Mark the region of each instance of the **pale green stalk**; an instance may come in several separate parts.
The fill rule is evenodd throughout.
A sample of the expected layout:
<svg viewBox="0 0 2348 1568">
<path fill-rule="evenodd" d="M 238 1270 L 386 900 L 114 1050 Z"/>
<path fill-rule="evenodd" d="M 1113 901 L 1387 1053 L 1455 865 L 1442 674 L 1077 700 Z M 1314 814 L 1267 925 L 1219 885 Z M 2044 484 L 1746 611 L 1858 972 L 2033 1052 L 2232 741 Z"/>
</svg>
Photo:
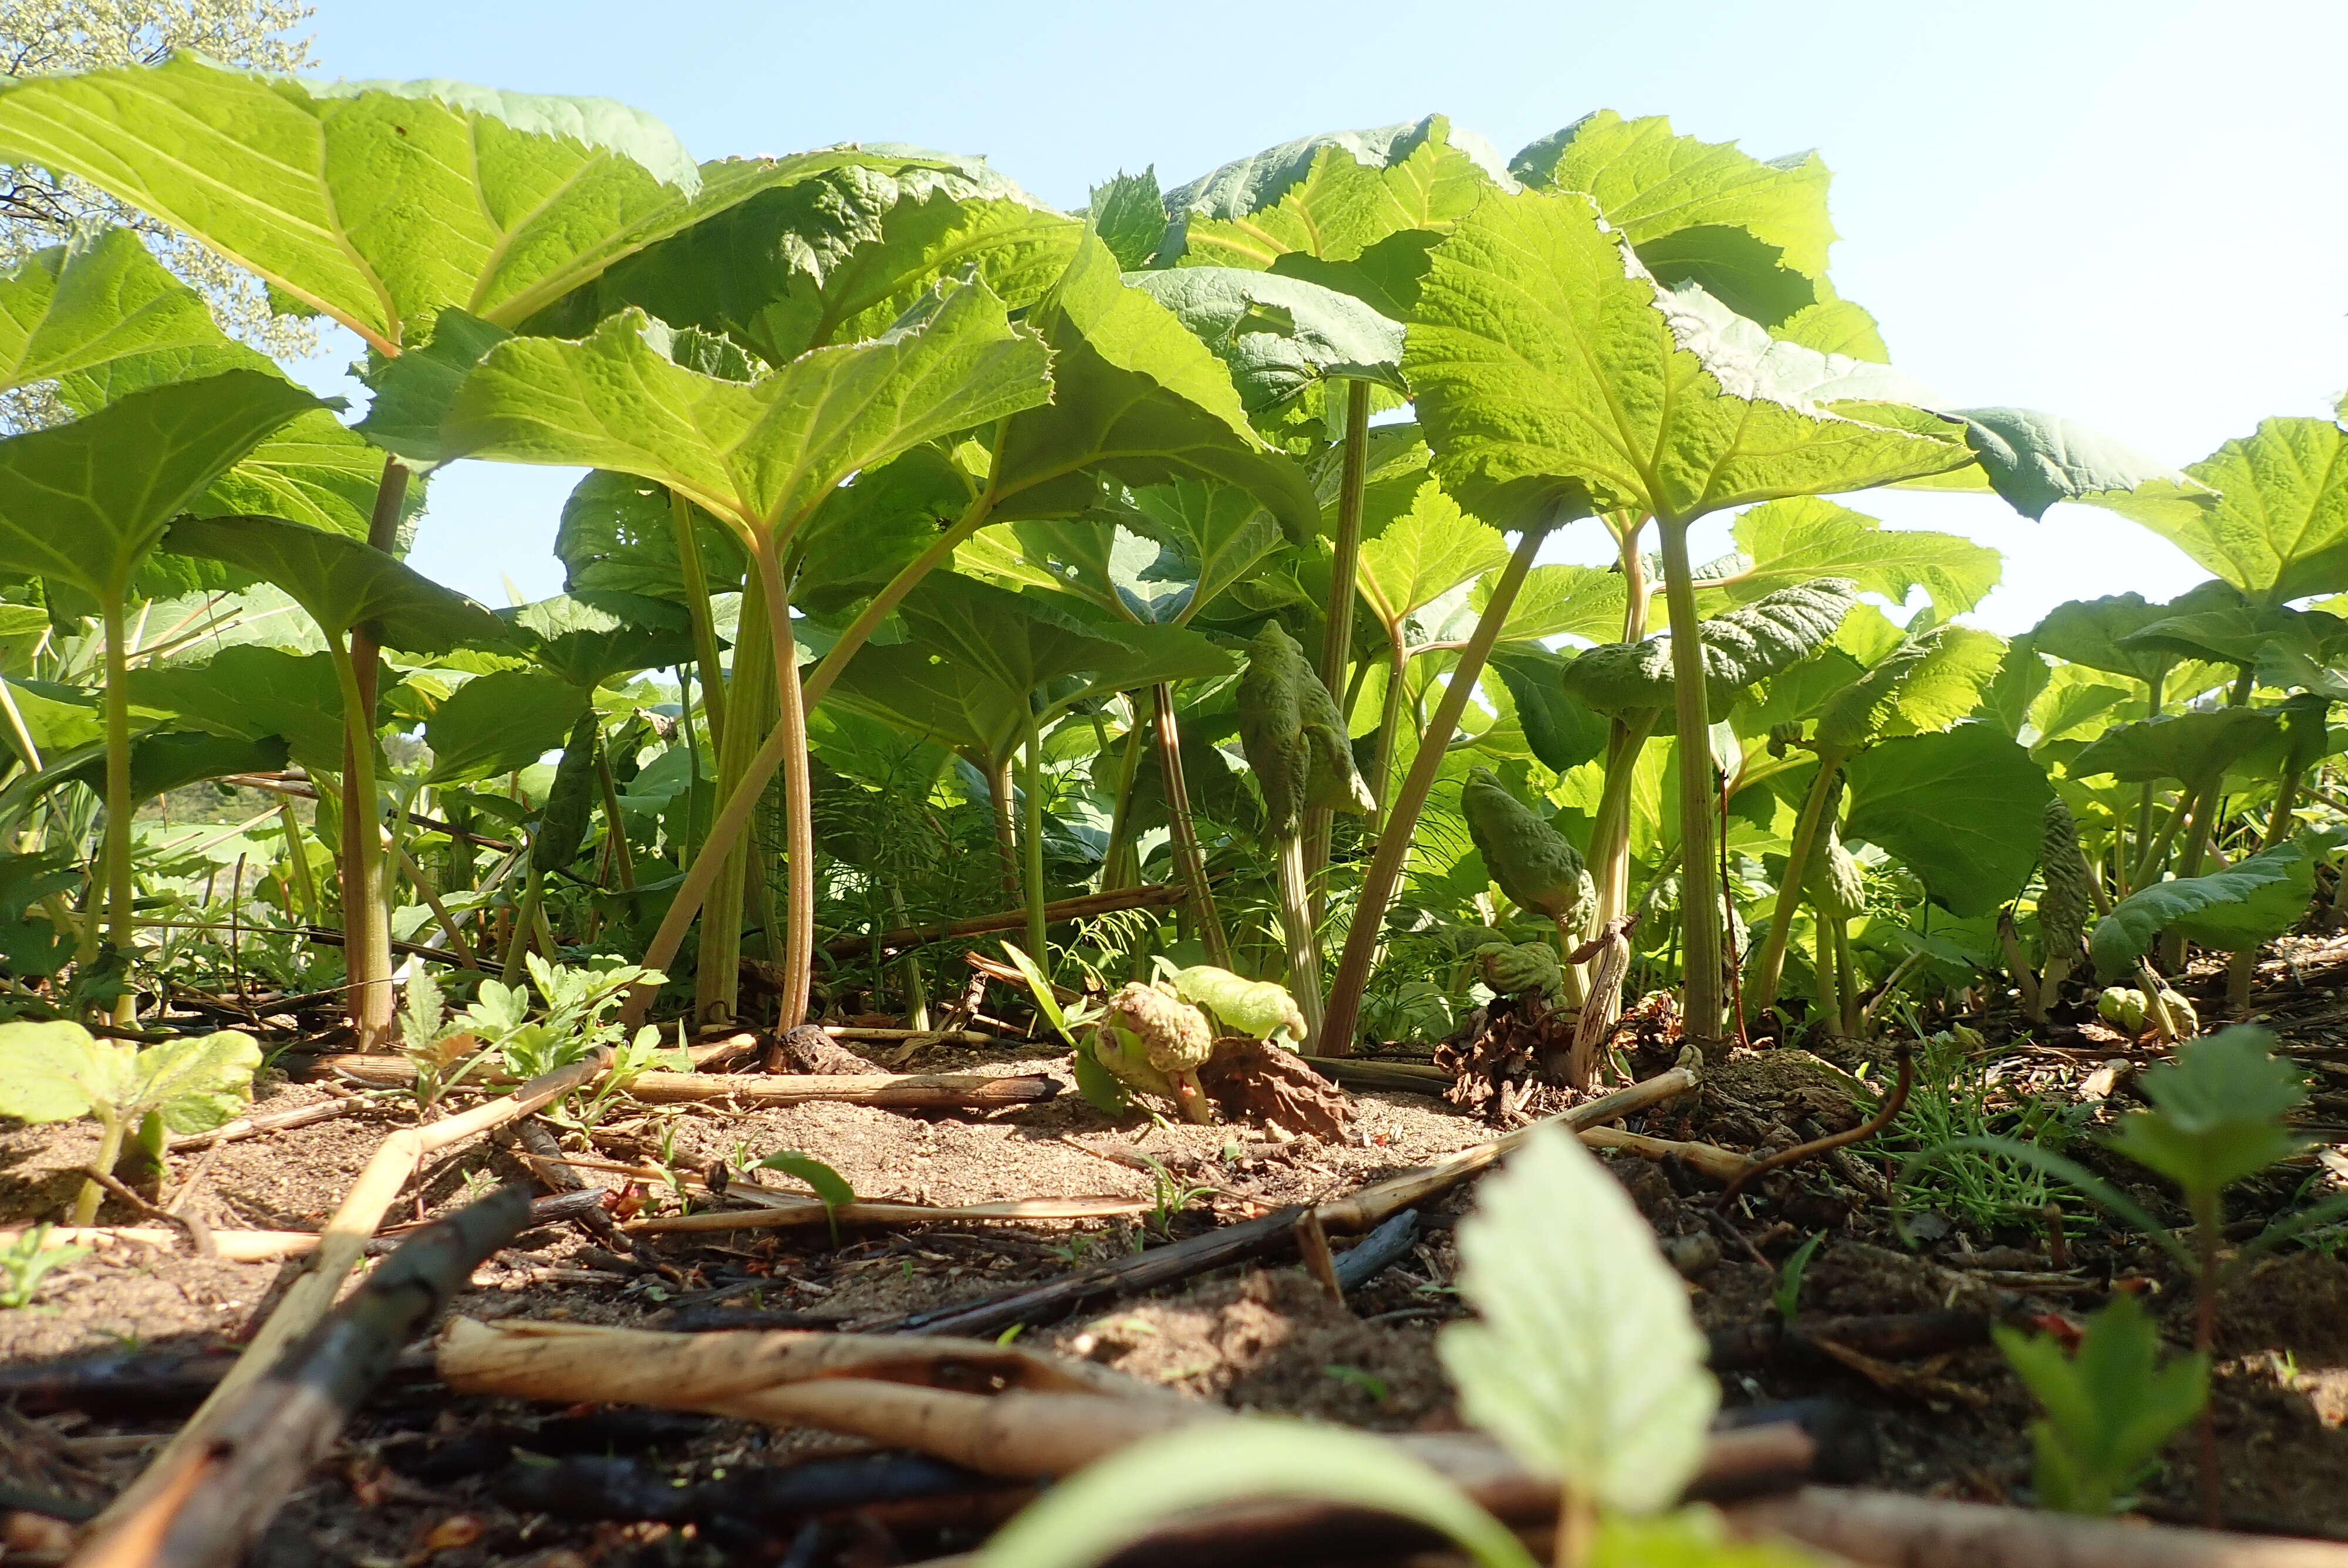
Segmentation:
<svg viewBox="0 0 2348 1568">
<path fill-rule="evenodd" d="M 1162 782 L 1169 809 L 1170 836 L 1178 871 L 1189 887 L 1193 910 L 1210 963 L 1228 968 L 1232 965 L 1231 952 L 1207 876 L 1203 853 L 1197 835 L 1181 762 L 1179 725 L 1171 683 L 1159 682 L 1153 690 L 1153 705 Z"/>
<path fill-rule="evenodd" d="M 1364 882 L 1336 973 L 1331 984 L 1322 1035 L 1323 1054 L 1340 1056 L 1351 1054 L 1364 991 L 1371 977 L 1385 913 L 1398 886 L 1416 826 L 1446 754 L 1446 743 L 1455 731 L 1541 543 L 1556 524 L 1548 518 L 1526 527 L 1516 549 L 1495 581 L 1491 595 L 1424 733 L 1413 766 L 1397 794 Z"/>
<path fill-rule="evenodd" d="M 711 598 L 691 501 L 680 493 L 671 491 L 672 528 L 679 559 L 680 573 L 704 693 L 704 706 L 714 746 L 722 746 L 725 702 L 722 686 L 720 656 L 712 617 Z"/>
<path fill-rule="evenodd" d="M 1681 835 L 1686 873 L 1682 901 L 1684 1024 L 1686 1038 L 1704 1048 L 1719 1040 L 1722 1024 L 1721 948 L 1717 889 L 1713 885 L 1713 812 L 1715 796 L 1710 750 L 1708 698 L 1685 520 L 1658 518 L 1672 636 L 1676 708 Z"/>
<path fill-rule="evenodd" d="M 345 705 L 347 766 L 342 802 L 345 845 L 355 851 L 344 886 L 344 917 L 346 980 L 356 1049 L 363 1052 L 387 1048 L 393 1020 L 392 970 L 387 915 L 383 899 L 382 847 L 372 714 L 347 645 L 342 637 L 329 634 L 328 644 Z M 349 829 L 354 820 L 366 830 L 354 834 Z"/>
<path fill-rule="evenodd" d="M 1025 783 L 1023 816 L 1024 895 L 1026 907 L 1026 933 L 1031 957 L 1048 978 L 1052 968 L 1046 938 L 1043 830 L 1043 774 L 1041 731 L 1031 703 L 1026 722 L 1024 745 Z"/>
<path fill-rule="evenodd" d="M 1290 988 L 1305 1021 L 1304 1038 L 1297 1043 L 1301 1055 L 1322 1055 L 1323 1015 L 1321 951 L 1308 897 L 1304 845 L 1301 832 L 1281 836 L 1278 845 L 1278 887 L 1290 976 Z"/>
<path fill-rule="evenodd" d="M 1371 390 L 1366 380 L 1348 380 L 1336 525 L 1333 543 L 1332 574 L 1319 672 L 1323 684 L 1332 693 L 1346 690 L 1356 594 L 1366 473 Z M 1334 812 L 1328 807 L 1313 807 L 1305 813 L 1303 868 L 1308 886 L 1317 882 L 1329 862 Z M 1374 812 L 1369 826 L 1374 835 L 1377 820 Z"/>
<path fill-rule="evenodd" d="M 1807 871 L 1818 852 L 1820 835 L 1845 754 L 1838 749 L 1821 749 L 1818 754 L 1818 770 L 1799 813 L 1767 935 L 1756 961 L 1752 979 L 1746 989 L 1746 1010 L 1751 1019 L 1766 1015 L 1777 999 L 1792 920 L 1803 899 Z"/>
</svg>

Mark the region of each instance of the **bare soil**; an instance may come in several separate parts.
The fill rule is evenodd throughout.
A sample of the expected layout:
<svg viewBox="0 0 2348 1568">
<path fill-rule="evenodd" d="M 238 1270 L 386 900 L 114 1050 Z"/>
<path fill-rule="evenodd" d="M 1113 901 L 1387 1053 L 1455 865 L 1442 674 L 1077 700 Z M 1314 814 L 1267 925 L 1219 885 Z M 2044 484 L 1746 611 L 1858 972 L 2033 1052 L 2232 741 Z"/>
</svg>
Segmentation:
<svg viewBox="0 0 2348 1568">
<path fill-rule="evenodd" d="M 865 1198 L 933 1204 L 1115 1194 L 1158 1203 L 1136 1220 L 883 1229 L 746 1231 L 658 1237 L 654 1271 L 611 1255 L 568 1224 L 527 1233 L 480 1269 L 453 1311 L 652 1327 L 786 1311 L 851 1327 L 995 1294 L 1225 1223 L 1344 1193 L 1492 1137 L 1495 1126 L 1428 1094 L 1356 1091 L 1353 1141 L 1269 1139 L 1260 1128 L 1111 1122 L 1071 1088 L 1054 1102 L 987 1114 L 906 1114 L 834 1103 L 739 1112 L 705 1106 L 621 1112 L 565 1147 L 614 1165 L 665 1161 L 683 1173 L 786 1149 L 827 1161 Z M 411 1372 L 386 1384 L 281 1517 L 253 1560 L 269 1563 L 623 1564 L 781 1562 L 802 1534 L 799 1517 L 692 1522 L 597 1518 L 600 1493 L 550 1506 L 542 1487 L 592 1460 L 682 1485 L 854 1450 L 841 1440 L 656 1412 L 556 1410 L 454 1396 Z M 2118 1287 L 2143 1291 L 2175 1345 L 2190 1343 L 2190 1286 L 2143 1240 L 2074 1209 L 2061 1270 L 2039 1230 L 1973 1235 L 1925 1211 L 1905 1243 L 1895 1227 L 1885 1154 L 1867 1145 L 1766 1176 L 1723 1217 L 1714 1185 L 1684 1169 L 1620 1155 L 1610 1162 L 1684 1275 L 1702 1327 L 1734 1331 L 1770 1322 L 1780 1265 L 1807 1235 L 1824 1232 L 1799 1293 L 1804 1317 L 1947 1309 L 2075 1322 Z M 1459 1316 L 1452 1225 L 1474 1203 L 1472 1184 L 1428 1205 L 1414 1251 L 1339 1307 L 1292 1262 L 1238 1268 L 1024 1329 L 1025 1341 L 1092 1359 L 1207 1401 L 1386 1430 L 1457 1424 L 1434 1347 L 1442 1324 Z M 2222 1302 L 2215 1396 L 2230 1524 L 2348 1539 L 2348 1263 L 2321 1251 L 2285 1251 L 2260 1263 Z M 1814 1354 L 1722 1369 L 1724 1404 L 1735 1408 L 1826 1399 L 1859 1434 L 1854 1480 L 1944 1497 L 2026 1501 L 2033 1404 L 1990 1346 L 1848 1365 Z M 50 1275 L 35 1307 L 0 1313 L 0 1385 L 93 1353 L 232 1348 L 257 1327 L 299 1266 L 201 1261 L 185 1248 L 111 1247 Z M 215 1228 L 317 1229 L 386 1132 L 414 1119 L 413 1105 L 389 1095 L 338 1119 L 170 1157 L 165 1196 L 201 1170 L 190 1206 Z M 1710 1067 L 1702 1094 L 1625 1124 L 1634 1132 L 1764 1153 L 1857 1124 L 1864 1098 L 1849 1071 L 1885 1053 L 1827 1041 L 1818 1050 L 1739 1050 Z M 2341 1187 L 2348 1159 L 2348 1003 L 2335 989 L 2348 947 L 2301 941 L 2268 968 L 2259 1005 L 2315 1081 L 2314 1152 L 2235 1195 L 2236 1229 Z M 54 1496 L 100 1502 L 129 1480 L 188 1407 L 159 1384 L 62 1404 L 33 1389 L 0 1399 L 0 1478 Z M 2133 1071 L 2160 1053 L 2092 1022 L 2042 1030 L 1999 1059 L 2004 1089 L 2124 1112 Z M 896 1506 L 832 1513 L 794 1563 L 897 1563 L 969 1547 L 1016 1496 L 949 1513 Z M 69 1125 L 0 1132 L 0 1226 L 61 1218 L 97 1146 L 94 1131 Z M 509 1149 L 476 1140 L 430 1167 L 395 1218 L 423 1218 L 529 1173 Z M 931 1046 L 890 1070 L 1067 1073 L 1065 1056 L 1014 1041 L 982 1050 Z M 2147 1513 L 2192 1517 L 2190 1438 L 2180 1440 L 2143 1495 Z M 64 1539 L 36 1515 L 15 1514 L 0 1561 L 56 1561 Z M 628 1210 L 663 1196 L 622 1173 L 588 1170 Z M 266 1082 L 258 1111 L 322 1099 L 315 1086 Z M 2168 1200 L 2120 1166 L 2105 1167 L 2165 1215 Z M 109 1199 L 101 1224 L 156 1224 Z M 1668 1062 L 1661 1040 L 1638 1056 L 1643 1073 Z M 2013 1020 L 1975 1020 L 2003 1042 Z"/>
</svg>

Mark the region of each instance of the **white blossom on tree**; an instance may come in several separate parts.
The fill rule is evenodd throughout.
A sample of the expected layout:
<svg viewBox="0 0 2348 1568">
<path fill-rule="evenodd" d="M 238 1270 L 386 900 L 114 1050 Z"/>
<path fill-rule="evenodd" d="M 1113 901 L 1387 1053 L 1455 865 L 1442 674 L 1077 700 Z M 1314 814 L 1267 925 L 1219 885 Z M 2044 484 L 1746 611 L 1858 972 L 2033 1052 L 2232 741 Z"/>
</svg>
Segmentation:
<svg viewBox="0 0 2348 1568">
<path fill-rule="evenodd" d="M 280 72 L 296 72 L 314 66 L 311 37 L 288 36 L 314 11 L 298 0 L 0 0 L 0 74 L 15 78 L 159 63 L 178 51 L 194 51 L 231 66 Z M 317 338 L 308 319 L 278 312 L 262 282 L 191 238 L 138 213 L 80 180 L 29 167 L 0 165 L 0 268 L 67 239 L 77 228 L 118 224 L 136 229 L 167 266 L 205 297 L 223 328 L 278 357 L 303 357 L 314 351 Z M 33 408 L 11 408 L 12 421 L 43 422 Z"/>
</svg>

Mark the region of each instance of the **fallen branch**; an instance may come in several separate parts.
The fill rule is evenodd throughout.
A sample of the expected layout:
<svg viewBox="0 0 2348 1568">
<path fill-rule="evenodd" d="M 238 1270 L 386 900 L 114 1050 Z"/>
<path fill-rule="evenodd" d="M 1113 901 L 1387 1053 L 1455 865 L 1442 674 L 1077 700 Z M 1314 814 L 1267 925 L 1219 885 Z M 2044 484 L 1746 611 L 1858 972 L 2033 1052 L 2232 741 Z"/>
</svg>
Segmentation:
<svg viewBox="0 0 2348 1568">
<path fill-rule="evenodd" d="M 1862 1491 L 1810 1487 L 1792 1494 L 1736 1504 L 1726 1511 L 1733 1526 L 1745 1532 L 1780 1535 L 1834 1553 L 1850 1562 L 1889 1568 L 2348 1568 L 2348 1546 L 2307 1540 L 2242 1535 Z"/>
<path fill-rule="evenodd" d="M 668 1334 L 510 1319 L 489 1325 L 459 1317 L 446 1326 L 437 1345 L 436 1368 L 455 1391 L 564 1403 L 641 1403 L 792 1427 L 809 1427 L 923 1453 L 984 1475 L 1021 1480 L 1066 1476 L 1122 1445 L 1192 1425 L 1235 1419 L 1222 1407 L 1184 1399 L 1086 1362 L 1022 1352 L 983 1341 L 911 1341 L 862 1336 L 792 1333 Z M 1500 1444 L 1478 1432 L 1398 1434 L 1386 1440 L 1446 1475 L 1505 1520 L 1555 1519 L 1559 1502 L 1558 1482 L 1526 1471 Z M 1798 1426 L 1784 1423 L 1714 1434 L 1693 1492 L 1712 1495 L 1806 1479 L 1817 1445 Z"/>
<path fill-rule="evenodd" d="M 819 1200 L 790 1194 L 761 1194 L 760 1207 L 652 1217 L 635 1221 L 623 1227 L 632 1235 L 710 1232 L 842 1224 L 907 1225 L 954 1221 L 982 1222 L 1104 1219 L 1149 1213 L 1155 1208 L 1154 1201 L 1111 1196 L 1015 1200 L 946 1207 L 893 1203 L 852 1203 L 829 1209 Z M 728 1185 L 728 1194 L 739 1194 L 740 1187 Z"/>
<path fill-rule="evenodd" d="M 196 1441 L 176 1443 L 141 1479 L 135 1503 L 126 1493 L 72 1560 L 79 1568 L 221 1568 L 239 1561 L 314 1464 L 324 1459 L 347 1418 L 387 1370 L 417 1327 L 433 1316 L 469 1278 L 475 1266 L 520 1231 L 530 1214 L 525 1189 L 509 1188 L 421 1231 L 349 1299 L 303 1337 L 258 1379 L 250 1379 L 234 1399 L 221 1403 Z"/>
<path fill-rule="evenodd" d="M 1416 1241 L 1418 1216 L 1415 1210 L 1405 1209 L 1372 1231 L 1355 1245 L 1334 1260 L 1334 1275 L 1342 1292 L 1350 1293 L 1365 1286 L 1411 1252 Z"/>
<path fill-rule="evenodd" d="M 1000 1076 L 961 1074 L 744 1074 L 647 1071 L 627 1083 L 626 1093 L 646 1103 L 698 1102 L 730 1099 L 760 1105 L 788 1105 L 819 1102 L 835 1102 L 902 1110 L 992 1109 L 1047 1102 L 1062 1092 L 1061 1082 L 1046 1074 Z M 366 1086 L 403 1088 L 414 1082 L 414 1067 L 402 1057 L 371 1052 L 312 1058 L 308 1071 L 333 1073 Z M 469 1078 L 467 1086 L 498 1088 L 513 1081 L 508 1077 Z"/>
<path fill-rule="evenodd" d="M 167 1148 L 173 1153 L 210 1146 L 272 1132 L 302 1126 L 340 1117 L 357 1108 L 363 1102 L 354 1099 L 331 1099 L 283 1111 L 240 1118 L 203 1132 L 170 1137 Z"/>
<path fill-rule="evenodd" d="M 1884 1098 L 1875 1114 L 1857 1127 L 1787 1149 L 1754 1162 L 1731 1180 L 1717 1201 L 1717 1207 L 1725 1212 L 1746 1184 L 1768 1172 L 1871 1138 L 1888 1127 L 1905 1105 L 1913 1081 L 1913 1053 L 1910 1044 L 1904 1040 L 1896 1046 L 1899 1075 L 1892 1091 Z"/>
<path fill-rule="evenodd" d="M 1709 1179 L 1732 1183 L 1746 1175 L 1754 1163 L 1747 1156 L 1716 1145 L 1662 1139 L 1607 1128 L 1589 1128 L 1580 1133 L 1582 1142 L 1591 1148 L 1618 1150 L 1656 1161 L 1675 1158 Z"/>
<path fill-rule="evenodd" d="M 1416 1093 L 1440 1098 L 1456 1082 L 1452 1073 L 1430 1065 L 1341 1058 L 1319 1058 L 1313 1064 L 1324 1074 L 1348 1088 Z"/>
<path fill-rule="evenodd" d="M 1024 907 L 951 921 L 932 922 L 869 935 L 849 935 L 826 940 L 820 949 L 832 957 L 858 957 L 878 948 L 885 955 L 921 945 L 998 931 L 1024 929 L 1028 920 L 1027 910 Z M 1045 904 L 1043 914 L 1047 925 L 1119 910 L 1179 904 L 1189 896 L 1186 884 L 1159 884 L 1084 895 Z"/>
<path fill-rule="evenodd" d="M 320 1238 L 315 1233 L 283 1231 L 211 1231 L 218 1259 L 236 1263 L 269 1262 L 301 1255 L 314 1250 Z M 61 1227 L 51 1228 L 47 1238 L 52 1245 L 77 1245 L 101 1250 L 118 1245 L 140 1245 L 173 1252 L 188 1238 L 182 1230 L 160 1226 L 114 1226 Z M 15 1244 L 26 1233 L 22 1227 L 0 1231 L 0 1247 Z"/>
<path fill-rule="evenodd" d="M 1292 1207 L 1140 1254 L 1082 1269 L 1059 1279 L 998 1296 L 861 1325 L 870 1332 L 992 1334 L 1017 1323 L 1048 1321 L 1101 1296 L 1154 1289 L 1292 1245 L 1294 1225 L 1304 1209 Z M 1541 1125 L 1557 1125 L 1577 1132 L 1632 1114 L 1691 1091 L 1698 1084 L 1701 1057 L 1691 1050 L 1681 1064 L 1652 1079 L 1447 1157 L 1435 1165 L 1382 1182 L 1313 1208 L 1325 1234 L 1354 1235 L 1370 1231 L 1395 1214 L 1429 1200 L 1489 1166 Z"/>
<path fill-rule="evenodd" d="M 1708 1331 L 1707 1364 L 1715 1371 L 1765 1367 L 1786 1354 L 1823 1354 L 1818 1346 L 1828 1342 L 1883 1360 L 1931 1355 L 1990 1343 L 1991 1317 L 1980 1311 L 1949 1309 L 1890 1315 L 1798 1318 L 1789 1325 L 1775 1318 Z"/>
<path fill-rule="evenodd" d="M 107 1527 L 153 1504 L 189 1450 L 202 1442 L 211 1423 L 241 1394 L 270 1371 L 289 1347 L 306 1337 L 324 1318 L 345 1280 L 375 1238 L 386 1213 L 432 1153 L 526 1115 L 594 1081 L 608 1069 L 611 1052 L 600 1049 L 584 1059 L 525 1083 L 514 1092 L 444 1121 L 395 1132 L 386 1138 L 352 1185 L 320 1235 L 311 1266 L 288 1289 L 228 1376 L 145 1472 L 110 1507 L 100 1522 Z"/>
</svg>

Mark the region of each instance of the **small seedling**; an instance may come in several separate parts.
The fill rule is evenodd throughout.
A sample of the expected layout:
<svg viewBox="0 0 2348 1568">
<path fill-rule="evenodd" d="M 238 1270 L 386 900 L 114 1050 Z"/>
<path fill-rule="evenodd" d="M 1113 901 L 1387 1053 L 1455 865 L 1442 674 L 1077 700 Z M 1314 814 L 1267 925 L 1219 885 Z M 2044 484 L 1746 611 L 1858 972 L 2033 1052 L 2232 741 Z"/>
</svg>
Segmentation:
<svg viewBox="0 0 2348 1568">
<path fill-rule="evenodd" d="M 160 1153 L 166 1132 L 191 1133 L 210 1130 L 231 1120 L 251 1102 L 252 1079 L 263 1056 L 249 1036 L 232 1031 L 168 1040 L 143 1049 L 95 1039 L 77 1022 L 58 1021 L 0 1025 L 0 1115 L 35 1123 L 95 1117 L 104 1132 L 92 1168 L 111 1173 L 130 1134 Z M 74 1208 L 73 1224 L 86 1226 L 94 1221 L 103 1192 L 94 1180 L 85 1182 Z"/>
<path fill-rule="evenodd" d="M 837 1247 L 839 1238 L 838 1217 L 841 1209 L 857 1202 L 851 1184 L 827 1163 L 798 1151 L 778 1151 L 757 1162 L 757 1168 L 780 1171 L 805 1183 L 823 1204 L 833 1244 Z"/>
<path fill-rule="evenodd" d="M 2121 1221 L 2142 1230 L 2193 1279 L 2196 1292 L 2196 1350 L 2206 1355 L 2214 1343 L 2217 1303 L 2223 1286 L 2274 1246 L 2348 1214 L 2346 1194 L 2270 1224 L 2220 1265 L 2224 1190 L 2300 1152 L 2306 1141 L 2288 1130 L 2282 1118 L 2303 1103 L 2307 1093 L 2295 1067 L 2273 1055 L 2271 1031 L 2237 1025 L 2184 1046 L 2174 1060 L 2145 1073 L 2141 1087 L 2152 1108 L 2124 1115 L 2106 1146 L 2173 1182 L 2181 1191 L 2193 1223 L 2188 1239 L 2158 1223 L 2129 1196 L 2059 1153 L 2009 1139 L 1980 1137 L 1957 1140 L 1916 1156 L 1901 1177 L 1952 1152 L 1971 1148 L 2003 1154 L 2067 1184 Z M 2201 1415 L 2202 1501 L 2205 1522 L 2215 1524 L 2219 1492 L 2214 1429 L 2206 1405 Z"/>
<path fill-rule="evenodd" d="M 1384 1405 L 1391 1396 L 1390 1387 L 1384 1378 L 1362 1368 L 1348 1364 L 1329 1364 L 1323 1368 L 1325 1375 L 1359 1391 L 1375 1404 Z"/>
<path fill-rule="evenodd" d="M 1807 1268 L 1813 1255 L 1825 1238 L 1825 1232 L 1812 1234 L 1781 1266 L 1772 1298 L 1776 1309 L 1783 1321 L 1790 1324 L 1797 1312 L 1801 1290 Z"/>
<path fill-rule="evenodd" d="M 43 1277 L 52 1270 L 76 1261 L 88 1255 L 88 1249 L 78 1245 L 49 1247 L 46 1245 L 52 1227 L 45 1224 L 24 1231 L 13 1245 L 0 1251 L 0 1308 L 10 1309 L 24 1307 L 32 1302 Z"/>
<path fill-rule="evenodd" d="M 1211 1185 L 1181 1184 L 1163 1163 L 1147 1155 L 1136 1155 L 1148 1167 L 1153 1180 L 1155 1206 L 1148 1227 L 1162 1239 L 1170 1239 L 1172 1222 L 1194 1202 L 1215 1192 Z"/>
<path fill-rule="evenodd" d="M 2122 1294 L 2088 1320 L 2075 1356 L 2067 1355 L 2053 1335 L 2029 1335 L 1999 1325 L 1993 1331 L 2001 1352 L 2046 1412 L 2030 1430 L 2036 1453 L 2034 1482 L 2041 1506 L 2065 1512 L 2102 1516 L 2127 1508 L 2130 1490 L 2148 1474 L 2162 1446 L 2203 1409 L 2208 1396 L 2209 1357 L 2200 1351 L 2159 1364 L 2159 1342 L 2155 1325 L 2133 1296 Z"/>
</svg>

